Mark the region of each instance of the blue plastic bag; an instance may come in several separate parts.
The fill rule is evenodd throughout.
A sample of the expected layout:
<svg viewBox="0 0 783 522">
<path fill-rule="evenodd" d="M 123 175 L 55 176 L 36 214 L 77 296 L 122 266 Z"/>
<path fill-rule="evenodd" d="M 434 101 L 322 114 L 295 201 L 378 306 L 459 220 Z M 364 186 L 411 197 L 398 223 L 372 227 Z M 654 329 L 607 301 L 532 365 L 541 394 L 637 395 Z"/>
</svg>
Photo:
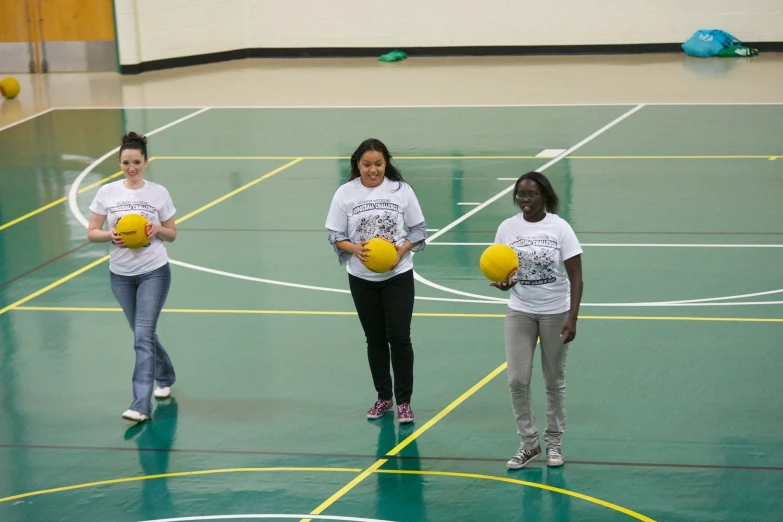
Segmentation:
<svg viewBox="0 0 783 522">
<path fill-rule="evenodd" d="M 684 43 L 681 45 L 684 51 L 687 55 L 699 57 L 707 57 L 716 56 L 722 49 L 743 43 L 732 35 L 722 30 L 698 30 Z"/>
</svg>

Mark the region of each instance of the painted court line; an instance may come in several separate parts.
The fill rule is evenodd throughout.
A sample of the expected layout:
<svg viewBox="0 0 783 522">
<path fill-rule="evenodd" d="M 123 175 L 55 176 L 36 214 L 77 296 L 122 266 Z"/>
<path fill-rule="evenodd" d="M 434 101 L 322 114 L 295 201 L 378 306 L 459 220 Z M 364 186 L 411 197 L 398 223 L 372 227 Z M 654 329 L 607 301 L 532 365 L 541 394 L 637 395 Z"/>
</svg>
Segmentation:
<svg viewBox="0 0 783 522">
<path fill-rule="evenodd" d="M 491 380 L 506 369 L 507 364 L 504 362 L 455 400 L 451 403 L 386 454 L 386 456 L 393 456 L 397 454 L 429 429 Z M 379 459 L 336 493 L 325 501 L 310 513 L 312 515 L 317 515 L 321 513 L 382 466 L 389 460 L 385 459 Z M 310 519 L 303 519 L 302 522 L 308 522 Z"/>
<path fill-rule="evenodd" d="M 305 467 L 273 467 L 268 468 L 241 468 L 205 470 L 185 472 L 176 472 L 115 479 L 81 484 L 31 492 L 4 498 L 0 498 L 0 503 L 41 495 L 116 484 L 177 477 L 188 477 L 218 474 L 259 472 L 334 472 L 353 473 L 361 470 L 349 468 Z M 410 470 L 391 470 L 374 470 L 373 473 L 431 476 L 438 476 L 484 480 L 514 484 L 545 490 L 573 497 L 620 512 L 644 522 L 656 522 L 641 514 L 615 504 L 593 497 L 572 491 L 543 484 L 498 476 L 467 473 L 436 471 Z M 167 522 L 187 520 L 215 519 L 209 517 L 239 517 L 247 515 L 207 515 L 191 517 L 170 519 L 160 519 L 146 522 Z M 309 517 L 305 520 L 318 519 L 345 520 L 334 515 L 330 516 L 313 513 L 306 515 L 299 515 L 291 514 L 286 517 Z M 267 518 L 280 515 L 266 514 L 252 515 L 257 518 Z M 372 519 L 347 519 L 351 520 L 374 520 Z"/>
<path fill-rule="evenodd" d="M 632 115 L 642 109 L 645 106 L 641 103 L 609 123 L 553 159 L 537 169 L 540 173 L 564 159 L 569 154 L 575 151 Z M 512 191 L 515 185 L 510 186 L 484 202 L 480 205 L 464 215 L 450 223 L 431 236 L 427 242 L 433 241 L 462 222 Z"/>
<path fill-rule="evenodd" d="M 276 451 L 203 449 L 195 448 L 125 447 L 54 445 L 7 444 L 0 444 L 0 448 L 11 449 L 36 450 L 81 451 L 168 453 L 235 455 L 287 456 L 312 458 L 345 459 L 351 458 L 376 460 L 380 458 L 386 458 L 397 461 L 444 461 L 467 462 L 488 462 L 505 463 L 508 458 L 488 457 L 473 457 L 402 455 L 387 456 L 363 454 L 339 453 L 285 452 Z M 569 459 L 569 466 L 578 465 L 597 466 L 671 468 L 690 469 L 708 469 L 747 470 L 768 472 L 772 471 L 776 472 L 783 471 L 783 466 L 765 466 L 681 463 L 669 462 L 598 461 L 589 461 Z M 546 466 L 545 462 L 531 462 L 532 466 Z M 353 470 L 358 474 L 361 469 Z"/>
<path fill-rule="evenodd" d="M 100 258 L 45 287 L 1 309 L 0 314 L 1 315 L 35 298 L 52 289 L 57 287 L 92 268 L 110 259 L 108 254 Z M 247 184 L 207 204 L 179 219 L 178 223 L 183 222 L 190 218 L 195 216 L 221 202 L 291 166 L 299 162 L 299 160 L 295 160 L 266 174 Z M 74 183 L 69 194 L 72 212 L 75 207 L 76 209 L 74 215 L 86 228 L 88 225 L 88 221 L 78 210 L 75 203 L 75 195 L 78 188 L 78 184 Z"/>
<path fill-rule="evenodd" d="M 717 160 L 740 159 L 758 159 L 773 160 L 779 156 L 772 155 L 609 155 L 593 156 L 565 155 L 564 159 L 577 160 Z M 287 160 L 298 158 L 309 161 L 324 160 L 349 160 L 350 156 L 154 156 L 158 160 L 203 161 L 250 161 Z M 395 156 L 394 160 L 527 160 L 551 158 L 553 156 L 506 155 L 430 156 Z M 516 178 L 497 178 L 501 180 L 516 180 Z"/>
<path fill-rule="evenodd" d="M 776 106 L 783 105 L 783 102 L 770 101 L 746 102 L 693 102 L 689 101 L 681 102 L 647 102 L 639 101 L 625 103 L 619 102 L 550 103 L 506 104 L 438 104 L 404 105 L 210 105 L 214 109 L 388 109 L 409 108 L 414 109 L 437 108 L 502 108 L 525 107 L 602 107 L 633 106 L 643 103 L 650 106 Z M 54 107 L 55 110 L 138 109 L 153 109 L 157 110 L 170 109 L 191 109 L 202 108 L 197 106 L 134 106 L 112 105 L 97 105 L 95 106 L 62 106 Z"/>
<path fill-rule="evenodd" d="M 71 186 L 67 197 L 71 211 L 76 218 L 87 228 L 88 222 L 78 209 L 76 197 L 81 183 L 95 168 L 108 158 L 113 155 L 118 153 L 121 147 L 117 146 L 96 160 L 82 171 Z M 168 124 L 158 128 L 146 134 L 146 136 L 151 136 L 205 112 L 210 108 L 204 108 L 176 120 Z"/>
<path fill-rule="evenodd" d="M 543 172 L 551 166 L 556 164 L 567 156 L 634 114 L 642 109 L 644 105 L 640 104 L 616 118 L 590 135 L 571 147 L 567 149 L 557 156 L 537 169 L 539 172 Z M 515 184 L 510 184 L 508 187 L 440 229 L 425 241 L 429 244 L 439 237 L 514 190 Z M 448 293 L 452 293 L 469 297 L 490 299 L 480 295 L 466 293 L 443 286 L 430 281 L 422 276 L 414 268 L 414 278 L 421 283 L 431 287 Z"/>
<path fill-rule="evenodd" d="M 321 515 L 317 516 L 303 515 L 288 515 L 275 514 L 252 515 L 212 515 L 197 517 L 165 518 L 161 518 L 154 520 L 146 520 L 143 522 L 189 522 L 192 520 L 226 520 L 235 519 L 258 518 L 300 518 L 309 516 L 317 520 L 346 520 L 352 522 L 394 522 L 390 520 L 385 520 L 378 518 L 367 518 L 343 517 L 336 515 Z"/>
<path fill-rule="evenodd" d="M 270 315 L 356 316 L 356 311 L 302 310 L 271 310 L 249 309 L 186 309 L 164 308 L 161 313 L 190 314 Z M 595 320 L 620 320 L 661 321 L 748 322 L 758 322 L 783 323 L 783 318 L 722 317 L 647 316 L 623 316 L 579 315 L 578 319 Z M 118 307 L 69 307 L 47 306 L 17 306 L 14 310 L 21 311 L 55 312 L 110 313 L 122 313 L 122 309 Z M 456 313 L 414 312 L 413 317 L 448 318 L 505 318 L 505 314 L 475 313 Z M 753 303 L 735 303 L 738 304 L 783 304 L 783 300 Z M 670 307 L 678 306 L 675 304 L 665 304 Z"/>
<path fill-rule="evenodd" d="M 32 115 L 10 124 L 0 127 L 0 131 L 6 130 L 23 123 L 31 120 L 55 110 L 54 108 L 49 108 L 49 109 L 36 113 Z"/>
</svg>

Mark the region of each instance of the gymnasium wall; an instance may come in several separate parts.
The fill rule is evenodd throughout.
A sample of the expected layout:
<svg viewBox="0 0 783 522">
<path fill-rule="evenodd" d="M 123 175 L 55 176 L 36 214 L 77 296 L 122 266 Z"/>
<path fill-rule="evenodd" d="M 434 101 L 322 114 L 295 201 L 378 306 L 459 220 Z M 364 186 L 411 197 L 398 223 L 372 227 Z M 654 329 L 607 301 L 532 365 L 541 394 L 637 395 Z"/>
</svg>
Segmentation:
<svg viewBox="0 0 783 522">
<path fill-rule="evenodd" d="M 111 71 L 117 70 L 117 56 L 114 34 L 114 21 L 112 0 L 0 0 L 0 73 L 17 72 Z"/>
<path fill-rule="evenodd" d="M 173 58 L 246 49 L 369 48 L 388 50 L 395 48 L 473 46 L 525 46 L 659 44 L 680 44 L 699 28 L 721 28 L 748 42 L 783 42 L 783 0 L 758 0 L 752 3 L 733 0 L 561 0 L 557 2 L 522 0 L 398 0 L 394 2 L 369 2 L 358 0 L 115 0 L 120 56 L 123 65 Z"/>
</svg>

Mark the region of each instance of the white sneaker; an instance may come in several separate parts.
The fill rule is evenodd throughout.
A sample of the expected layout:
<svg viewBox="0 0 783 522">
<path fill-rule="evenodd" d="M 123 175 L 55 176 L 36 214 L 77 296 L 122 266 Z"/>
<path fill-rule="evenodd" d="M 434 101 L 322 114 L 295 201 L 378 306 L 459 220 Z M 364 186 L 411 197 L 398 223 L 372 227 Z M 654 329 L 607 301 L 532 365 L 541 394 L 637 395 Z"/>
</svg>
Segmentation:
<svg viewBox="0 0 783 522">
<path fill-rule="evenodd" d="M 551 467 L 555 467 L 563 465 L 564 461 L 561 451 L 559 447 L 552 447 L 547 449 L 547 465 Z"/>
<path fill-rule="evenodd" d="M 156 387 L 154 391 L 154 396 L 157 398 L 162 399 L 170 397 L 171 392 L 170 387 Z"/>
<path fill-rule="evenodd" d="M 148 420 L 150 417 L 139 412 L 129 409 L 122 414 L 122 418 L 139 423 Z"/>
</svg>

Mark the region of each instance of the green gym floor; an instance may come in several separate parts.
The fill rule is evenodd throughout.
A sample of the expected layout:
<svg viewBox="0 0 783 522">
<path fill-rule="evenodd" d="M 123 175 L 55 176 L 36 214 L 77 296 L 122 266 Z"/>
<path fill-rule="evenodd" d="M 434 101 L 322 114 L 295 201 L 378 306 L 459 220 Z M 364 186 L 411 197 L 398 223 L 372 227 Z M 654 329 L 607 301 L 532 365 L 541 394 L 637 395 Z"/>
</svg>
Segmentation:
<svg viewBox="0 0 783 522">
<path fill-rule="evenodd" d="M 68 109 L 51 111 L 0 132 L 0 519 L 4 522 L 301 519 L 408 521 L 779 521 L 783 486 L 782 345 L 783 257 L 783 105 L 650 105 L 381 108 Z M 509 190 L 520 173 L 543 167 L 562 198 L 562 212 L 584 245 L 584 294 L 577 336 L 569 355 L 565 466 L 549 469 L 542 458 L 515 472 L 504 466 L 519 446 L 506 383 L 503 331 L 504 295 L 487 286 L 477 262 L 500 222 L 515 212 Z M 419 197 L 430 231 L 430 245 L 415 256 L 417 299 L 412 333 L 415 355 L 414 424 L 401 427 L 393 417 L 369 422 L 364 415 L 375 399 L 366 359 L 363 334 L 349 294 L 346 275 L 327 241 L 323 223 L 333 193 L 348 175 L 350 153 L 367 136 L 384 140 Z M 99 184 L 119 176 L 116 150 L 122 133 L 132 130 L 150 134 L 148 178 L 167 186 L 178 210 L 179 236 L 169 247 L 174 282 L 158 330 L 179 375 L 171 399 L 157 402 L 152 421 L 136 427 L 119 417 L 131 402 L 132 335 L 108 285 L 107 245 L 86 243 L 85 215 Z M 545 401 L 537 353 L 533 387 L 539 430 L 545 429 Z"/>
</svg>

